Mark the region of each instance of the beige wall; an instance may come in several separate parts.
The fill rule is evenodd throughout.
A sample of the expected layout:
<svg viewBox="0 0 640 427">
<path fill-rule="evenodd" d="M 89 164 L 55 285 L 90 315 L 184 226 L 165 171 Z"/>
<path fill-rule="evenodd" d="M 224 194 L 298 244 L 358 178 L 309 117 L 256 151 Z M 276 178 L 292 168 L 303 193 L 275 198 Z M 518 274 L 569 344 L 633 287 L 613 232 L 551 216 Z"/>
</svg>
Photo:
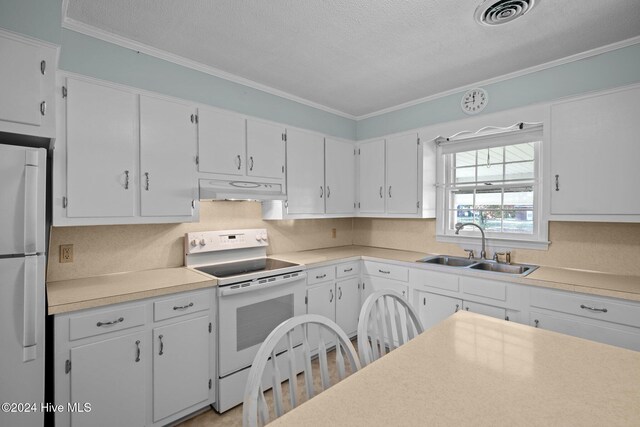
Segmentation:
<svg viewBox="0 0 640 427">
<path fill-rule="evenodd" d="M 270 239 L 269 253 L 277 253 L 327 247 L 349 245 L 353 242 L 351 218 L 336 219 L 282 221 L 262 221 L 260 202 L 218 202 L 202 202 L 199 223 L 68 227 L 54 227 L 51 234 L 49 263 L 47 281 L 53 281 L 120 272 L 179 266 L 183 265 L 183 237 L 186 232 L 231 229 L 254 228 L 267 228 Z M 74 244 L 74 263 L 59 263 L 59 248 L 60 244 Z M 332 228 L 337 230 L 336 238 L 332 238 Z"/>
<path fill-rule="evenodd" d="M 271 242 L 269 254 L 353 244 L 434 253 L 465 255 L 458 245 L 435 242 L 435 220 L 357 218 L 284 221 L 262 221 L 259 202 L 202 202 L 200 223 L 190 224 L 171 224 L 71 227 L 56 227 L 52 229 L 48 273 L 48 281 L 92 276 L 100 274 L 179 266 L 183 265 L 183 237 L 186 232 L 195 231 L 252 228 L 267 228 Z M 640 224 L 560 222 L 551 222 L 549 233 L 551 244 L 548 251 L 516 249 L 512 250 L 514 262 L 532 263 L 542 265 L 592 270 L 640 276 Z M 60 244 L 74 244 L 74 263 L 58 263 Z M 333 227 L 337 232 L 336 238 L 331 237 Z"/>
<path fill-rule="evenodd" d="M 569 222 L 551 222 L 549 228 L 549 238 L 551 242 L 548 251 L 516 249 L 512 250 L 513 262 L 530 263 L 549 266 L 582 269 L 640 276 L 640 224 Z M 423 252 L 457 255 L 466 255 L 457 244 L 438 243 L 435 239 L 435 220 L 403 219 L 384 219 L 356 218 L 354 221 L 353 244 L 401 249 Z"/>
</svg>

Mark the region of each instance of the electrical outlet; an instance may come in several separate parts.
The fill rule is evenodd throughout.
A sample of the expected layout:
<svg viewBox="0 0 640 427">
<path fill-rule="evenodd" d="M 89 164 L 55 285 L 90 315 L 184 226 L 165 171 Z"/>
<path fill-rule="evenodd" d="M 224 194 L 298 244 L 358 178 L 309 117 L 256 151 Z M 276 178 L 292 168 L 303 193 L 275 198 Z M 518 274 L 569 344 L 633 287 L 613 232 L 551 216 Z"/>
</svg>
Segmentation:
<svg viewBox="0 0 640 427">
<path fill-rule="evenodd" d="M 60 245 L 59 248 L 59 262 L 62 263 L 69 263 L 73 262 L 73 244 L 68 244 L 64 245 Z"/>
<path fill-rule="evenodd" d="M 336 228 L 332 228 L 332 238 L 336 238 L 337 234 L 337 232 Z"/>
</svg>

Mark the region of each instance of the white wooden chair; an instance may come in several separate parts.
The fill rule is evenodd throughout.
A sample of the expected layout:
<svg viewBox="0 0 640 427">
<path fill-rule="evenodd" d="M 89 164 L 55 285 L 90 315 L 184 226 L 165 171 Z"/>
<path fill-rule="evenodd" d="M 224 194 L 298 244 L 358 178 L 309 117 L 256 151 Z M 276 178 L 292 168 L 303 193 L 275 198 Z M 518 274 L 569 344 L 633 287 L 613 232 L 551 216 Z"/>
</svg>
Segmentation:
<svg viewBox="0 0 640 427">
<path fill-rule="evenodd" d="M 364 366 L 385 355 L 388 347 L 390 351 L 402 345 L 424 331 L 421 321 L 413 308 L 398 292 L 391 290 L 379 290 L 370 295 L 365 301 L 361 310 L 359 318 L 357 339 L 360 358 Z"/>
<path fill-rule="evenodd" d="M 263 425 L 270 421 L 270 412 L 264 394 L 262 385 L 265 368 L 270 364 L 272 372 L 271 385 L 273 396 L 275 417 L 281 416 L 284 412 L 282 382 L 288 380 L 290 405 L 292 409 L 298 405 L 297 386 L 297 373 L 301 371 L 296 367 L 296 357 L 294 353 L 294 340 L 301 329 L 302 337 L 303 370 L 307 400 L 311 399 L 315 393 L 312 366 L 312 354 L 309 342 L 309 326 L 313 325 L 325 333 L 319 333 L 318 353 L 321 392 L 325 390 L 331 386 L 327 356 L 327 347 L 322 335 L 330 335 L 335 343 L 335 354 L 339 380 L 345 379 L 345 362 L 343 353 L 347 356 L 351 372 L 355 372 L 361 368 L 358 356 L 348 337 L 336 323 L 325 317 L 314 314 L 306 314 L 286 320 L 273 330 L 262 344 L 252 364 L 245 390 L 243 408 L 243 427 L 257 427 L 260 420 Z M 288 376 L 282 380 L 278 363 L 276 356 L 276 349 L 283 340 L 287 351 L 278 355 L 277 359 L 286 358 Z"/>
</svg>

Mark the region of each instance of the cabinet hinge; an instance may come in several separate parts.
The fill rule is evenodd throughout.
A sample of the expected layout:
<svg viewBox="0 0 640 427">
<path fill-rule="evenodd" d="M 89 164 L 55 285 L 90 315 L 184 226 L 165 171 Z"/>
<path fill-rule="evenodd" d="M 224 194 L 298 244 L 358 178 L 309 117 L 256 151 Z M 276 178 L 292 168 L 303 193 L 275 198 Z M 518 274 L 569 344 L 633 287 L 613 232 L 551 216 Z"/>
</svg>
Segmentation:
<svg viewBox="0 0 640 427">
<path fill-rule="evenodd" d="M 66 86 L 62 86 L 62 98 L 66 98 L 67 96 L 67 88 Z"/>
<path fill-rule="evenodd" d="M 212 379 L 209 379 L 208 384 L 208 388 L 211 389 L 212 389 Z"/>
<path fill-rule="evenodd" d="M 211 333 L 212 331 L 212 324 L 213 323 L 209 322 L 208 327 L 208 332 Z"/>
<path fill-rule="evenodd" d="M 309 297 L 305 296 L 305 305 L 309 304 L 308 303 L 308 298 Z"/>
<path fill-rule="evenodd" d="M 199 156 L 196 156 L 195 159 L 195 164 L 198 165 L 199 165 Z"/>
<path fill-rule="evenodd" d="M 71 370 L 71 362 L 70 360 L 66 360 L 65 365 L 65 373 L 68 374 Z"/>
<path fill-rule="evenodd" d="M 63 196 L 62 201 L 62 207 L 66 209 L 68 205 L 68 200 L 66 196 Z"/>
</svg>

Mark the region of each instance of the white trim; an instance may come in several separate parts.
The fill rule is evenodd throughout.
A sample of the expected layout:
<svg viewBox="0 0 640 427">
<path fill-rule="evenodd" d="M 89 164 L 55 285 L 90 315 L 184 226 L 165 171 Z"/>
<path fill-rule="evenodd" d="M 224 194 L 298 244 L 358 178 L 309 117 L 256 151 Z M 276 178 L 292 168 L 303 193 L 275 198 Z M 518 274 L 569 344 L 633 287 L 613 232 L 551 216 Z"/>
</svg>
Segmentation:
<svg viewBox="0 0 640 427">
<path fill-rule="evenodd" d="M 356 121 L 367 119 L 427 102 L 472 89 L 478 87 L 493 84 L 558 66 L 584 59 L 640 43 L 640 36 L 636 36 L 631 38 L 603 46 L 538 65 L 510 73 L 455 88 L 421 98 L 401 104 L 356 117 Z"/>
<path fill-rule="evenodd" d="M 249 87 L 292 101 L 345 118 L 356 121 L 357 117 L 312 101 L 297 96 L 289 93 L 221 70 L 144 44 L 117 35 L 74 20 L 65 16 L 62 22 L 62 27 L 69 30 L 73 31 L 142 53 L 226 80 Z"/>
<path fill-rule="evenodd" d="M 189 68 L 277 96 L 351 120 L 359 121 L 378 116 L 472 89 L 500 82 L 591 57 L 640 43 L 640 35 L 627 39 L 527 68 L 488 79 L 465 85 L 362 115 L 356 116 L 297 96 L 289 93 L 221 70 L 132 40 L 81 22 L 75 20 L 67 16 L 69 0 L 62 0 L 62 28 L 70 30 L 133 50 Z"/>
<path fill-rule="evenodd" d="M 485 239 L 487 248 L 515 248 L 541 250 L 547 250 L 551 242 L 547 241 L 520 240 L 516 239 L 503 239 L 488 237 Z M 439 242 L 460 244 L 461 245 L 476 247 L 480 247 L 480 241 L 479 237 L 466 237 L 454 236 L 436 235 L 436 241 Z"/>
</svg>

